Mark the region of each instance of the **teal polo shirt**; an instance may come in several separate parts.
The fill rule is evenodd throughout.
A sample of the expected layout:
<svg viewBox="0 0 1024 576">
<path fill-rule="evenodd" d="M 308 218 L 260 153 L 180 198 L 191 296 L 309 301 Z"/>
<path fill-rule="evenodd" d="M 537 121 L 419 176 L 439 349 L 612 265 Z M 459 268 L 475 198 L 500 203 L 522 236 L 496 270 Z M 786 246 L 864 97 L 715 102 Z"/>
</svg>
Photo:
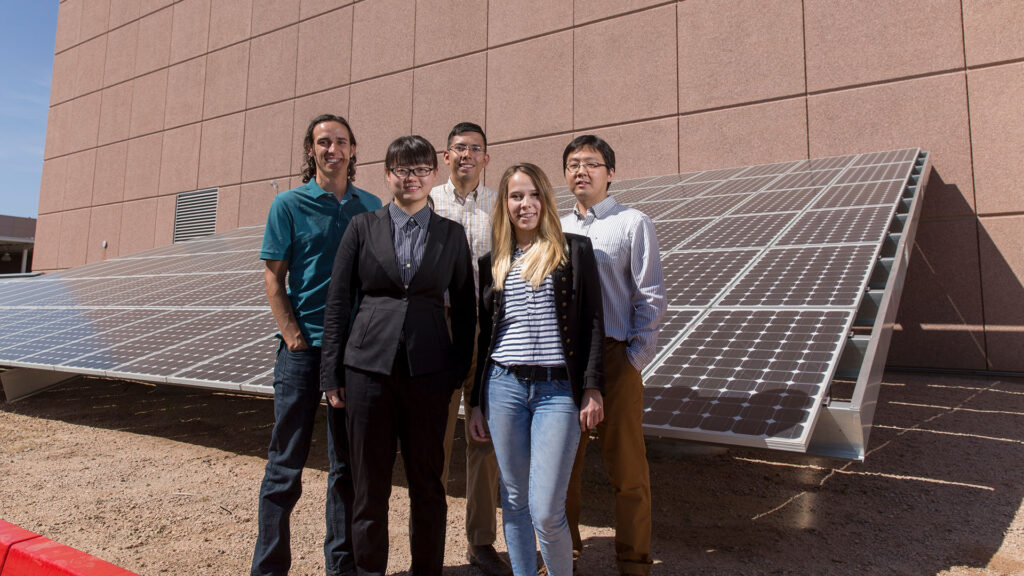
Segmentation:
<svg viewBox="0 0 1024 576">
<path fill-rule="evenodd" d="M 340 203 L 334 195 L 324 190 L 312 179 L 306 184 L 277 195 L 270 208 L 260 255 L 260 259 L 287 261 L 289 272 L 287 284 L 289 299 L 304 339 L 311 346 L 321 347 L 327 290 L 336 253 L 346 227 L 355 215 L 380 208 L 383 204 L 376 196 L 356 187 L 350 182 L 346 193 Z"/>
</svg>

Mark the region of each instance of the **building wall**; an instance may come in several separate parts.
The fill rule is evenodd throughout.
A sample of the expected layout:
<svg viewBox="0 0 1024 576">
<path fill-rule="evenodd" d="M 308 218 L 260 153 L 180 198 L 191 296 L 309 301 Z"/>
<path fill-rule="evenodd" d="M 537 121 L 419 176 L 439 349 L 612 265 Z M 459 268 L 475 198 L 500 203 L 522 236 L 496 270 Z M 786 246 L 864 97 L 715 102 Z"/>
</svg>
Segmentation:
<svg viewBox="0 0 1024 576">
<path fill-rule="evenodd" d="M 933 167 L 889 363 L 909 366 L 1024 371 L 1024 183 L 1024 14 L 1017 0 L 684 0 L 61 0 L 40 202 L 35 268 L 49 271 L 171 243 L 175 193 L 201 188 L 220 188 L 219 230 L 262 223 L 278 182 L 282 190 L 299 182 L 301 134 L 311 116 L 327 110 L 349 117 L 358 138 L 359 185 L 381 195 L 385 145 L 400 134 L 421 133 L 441 148 L 450 125 L 465 119 L 484 125 L 491 143 L 487 182 L 493 185 L 505 166 L 521 159 L 538 163 L 559 181 L 561 148 L 576 134 L 595 131 L 616 146 L 621 178 L 917 146 L 932 152 Z"/>
</svg>

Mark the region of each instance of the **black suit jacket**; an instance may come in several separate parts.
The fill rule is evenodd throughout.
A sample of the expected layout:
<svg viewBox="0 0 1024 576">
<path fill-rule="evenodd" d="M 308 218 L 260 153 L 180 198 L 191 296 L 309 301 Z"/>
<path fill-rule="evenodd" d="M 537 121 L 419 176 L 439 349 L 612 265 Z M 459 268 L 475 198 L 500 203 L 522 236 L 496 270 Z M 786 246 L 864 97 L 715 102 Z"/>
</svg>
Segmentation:
<svg viewBox="0 0 1024 576">
<path fill-rule="evenodd" d="M 604 364 L 604 334 L 602 297 L 596 260 L 590 239 L 580 235 L 564 234 L 568 246 L 567 261 L 552 273 L 556 308 L 563 353 L 576 405 L 580 406 L 584 389 L 597 389 L 603 393 L 605 381 Z M 486 379 L 491 363 L 490 357 L 496 343 L 497 333 L 493 328 L 504 315 L 505 307 L 504 291 L 495 291 L 493 286 L 491 253 L 479 258 L 479 318 L 478 355 L 474 386 L 470 403 L 473 406 L 485 405 L 486 387 L 482 384 Z"/>
<path fill-rule="evenodd" d="M 404 287 L 399 274 L 389 213 L 387 204 L 380 209 L 353 217 L 347 228 L 336 255 L 327 297 L 322 348 L 321 388 L 327 390 L 345 386 L 344 366 L 381 374 L 390 374 L 403 334 L 410 376 L 418 376 L 440 372 L 453 379 L 453 388 L 466 376 L 472 359 L 476 318 L 474 287 L 469 249 L 464 230 L 460 224 L 431 213 L 422 260 L 408 288 Z M 447 289 L 451 306 L 451 331 L 446 321 L 444 294 Z"/>
</svg>

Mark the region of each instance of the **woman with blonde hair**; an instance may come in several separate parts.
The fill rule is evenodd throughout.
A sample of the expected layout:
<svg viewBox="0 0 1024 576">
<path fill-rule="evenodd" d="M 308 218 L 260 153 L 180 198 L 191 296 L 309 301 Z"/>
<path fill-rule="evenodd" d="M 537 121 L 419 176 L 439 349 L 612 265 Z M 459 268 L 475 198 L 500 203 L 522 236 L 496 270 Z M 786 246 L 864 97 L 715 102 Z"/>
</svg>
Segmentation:
<svg viewBox="0 0 1024 576">
<path fill-rule="evenodd" d="M 492 220 L 492 252 L 479 259 L 479 331 L 477 371 L 471 402 L 470 434 L 478 441 L 492 440 L 501 473 L 503 527 L 514 575 L 537 575 L 536 544 L 539 539 L 541 554 L 550 576 L 572 574 L 572 543 L 564 507 L 571 469 L 581 433 L 586 433 L 603 419 L 603 310 L 596 260 L 589 238 L 562 232 L 550 181 L 538 166 L 522 162 L 507 169 L 501 179 Z"/>
</svg>

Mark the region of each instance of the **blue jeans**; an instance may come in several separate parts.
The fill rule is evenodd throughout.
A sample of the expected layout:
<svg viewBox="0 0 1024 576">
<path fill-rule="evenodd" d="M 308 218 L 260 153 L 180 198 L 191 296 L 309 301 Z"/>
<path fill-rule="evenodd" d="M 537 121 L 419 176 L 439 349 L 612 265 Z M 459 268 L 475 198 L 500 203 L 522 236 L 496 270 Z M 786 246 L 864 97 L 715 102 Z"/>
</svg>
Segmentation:
<svg viewBox="0 0 1024 576">
<path fill-rule="evenodd" d="M 572 541 L 565 513 L 565 499 L 573 462 L 580 436 L 579 413 L 568 381 L 522 381 L 502 367 L 492 365 L 488 373 L 486 416 L 501 474 L 501 495 L 505 538 L 514 575 L 532 575 L 537 573 L 536 548 L 538 540 L 544 562 L 551 576 L 569 576 L 572 572 Z"/>
<path fill-rule="evenodd" d="M 290 515 L 302 492 L 301 477 L 310 449 L 316 414 L 323 396 L 319 385 L 320 347 L 291 352 L 282 344 L 279 349 L 274 371 L 274 409 L 275 421 L 268 452 L 268 460 L 260 490 L 258 516 L 258 534 L 251 571 L 251 576 L 286 575 L 291 565 L 290 538 Z M 327 406 L 328 448 L 330 463 L 326 501 L 325 569 L 327 574 L 354 574 L 351 534 L 351 514 L 353 491 L 349 460 L 345 410 Z"/>
</svg>

